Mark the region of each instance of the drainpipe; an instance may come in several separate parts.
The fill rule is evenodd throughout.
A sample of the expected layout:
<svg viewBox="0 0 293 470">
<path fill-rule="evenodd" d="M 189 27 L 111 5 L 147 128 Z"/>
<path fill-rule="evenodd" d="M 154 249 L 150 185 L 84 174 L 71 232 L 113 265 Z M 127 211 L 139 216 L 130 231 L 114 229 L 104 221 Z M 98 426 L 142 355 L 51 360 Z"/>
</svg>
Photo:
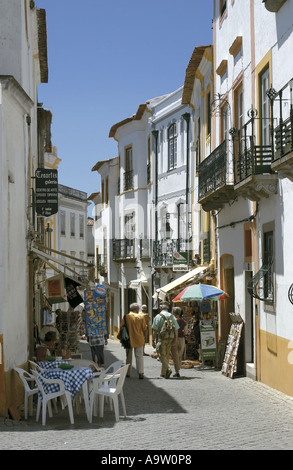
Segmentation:
<svg viewBox="0 0 293 470">
<path fill-rule="evenodd" d="M 158 235 L 158 216 L 157 212 L 158 198 L 158 130 L 153 130 L 152 133 L 155 139 L 155 242 L 157 242 Z"/>
<path fill-rule="evenodd" d="M 158 201 L 158 132 L 159 131 L 155 130 L 151 132 L 153 133 L 152 134 L 155 139 L 155 182 L 154 180 L 155 186 L 155 197 L 154 201 L 155 205 L 155 241 L 156 253 L 157 253 L 158 231 L 158 215 L 157 211 Z M 152 299 L 154 294 L 155 288 L 155 273 L 152 265 Z M 154 255 L 154 251 L 152 248 L 152 252 Z"/>
<path fill-rule="evenodd" d="M 186 150 L 186 244 L 188 241 L 188 236 L 189 232 L 188 228 L 189 218 L 189 131 L 190 117 L 190 113 L 186 113 L 182 115 L 187 124 L 187 129 Z M 188 268 L 189 266 L 189 250 L 187 250 L 187 258 Z"/>
</svg>

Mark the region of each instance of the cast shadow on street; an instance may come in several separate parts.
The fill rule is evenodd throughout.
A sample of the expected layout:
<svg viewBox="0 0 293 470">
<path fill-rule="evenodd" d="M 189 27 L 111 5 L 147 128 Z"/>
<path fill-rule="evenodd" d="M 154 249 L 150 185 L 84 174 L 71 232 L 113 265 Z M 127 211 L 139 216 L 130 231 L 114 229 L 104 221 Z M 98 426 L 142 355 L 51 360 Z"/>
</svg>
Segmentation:
<svg viewBox="0 0 293 470">
<path fill-rule="evenodd" d="M 74 423 L 72 426 L 70 423 L 67 409 L 61 410 L 59 405 L 58 414 L 54 413 L 52 419 L 47 415 L 46 425 L 42 427 L 41 418 L 37 424 L 35 420 L 36 412 L 36 403 L 34 403 L 34 414 L 25 421 L 23 419 L 19 426 L 13 426 L 13 432 L 26 432 L 45 431 L 49 430 L 60 431 L 74 429 L 95 429 L 111 428 L 120 424 L 119 422 L 139 422 L 147 420 L 148 415 L 165 414 L 186 414 L 188 411 L 180 405 L 180 393 L 177 401 L 176 394 L 178 389 L 174 382 L 198 380 L 201 377 L 193 376 L 184 376 L 184 369 L 180 378 L 174 378 L 166 379 L 159 376 L 160 368 L 154 368 L 152 362 L 154 359 L 148 358 L 147 374 L 143 380 L 139 380 L 135 367 L 133 367 L 131 377 L 126 379 L 124 385 L 124 394 L 126 405 L 127 418 L 122 417 L 122 408 L 120 405 L 120 420 L 116 424 L 114 411 L 110 410 L 109 405 L 105 403 L 104 418 L 93 417 L 92 424 L 88 422 L 83 404 L 79 415 L 74 409 Z M 105 368 L 118 359 L 110 346 L 105 352 Z M 6 430 L 10 432 L 12 431 L 11 425 L 1 430 L 2 432 Z M 86 350 L 82 357 L 88 356 Z M 170 388 L 170 393 L 166 389 Z M 90 355 L 86 358 L 90 359 Z"/>
</svg>

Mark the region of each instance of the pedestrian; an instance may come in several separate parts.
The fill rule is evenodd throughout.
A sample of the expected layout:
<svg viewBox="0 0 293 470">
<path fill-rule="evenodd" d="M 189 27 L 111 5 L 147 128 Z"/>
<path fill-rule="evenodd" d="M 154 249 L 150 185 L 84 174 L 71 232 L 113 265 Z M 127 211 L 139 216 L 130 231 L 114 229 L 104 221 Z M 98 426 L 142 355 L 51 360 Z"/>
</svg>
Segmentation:
<svg viewBox="0 0 293 470">
<path fill-rule="evenodd" d="M 99 367 L 104 367 L 104 347 L 108 342 L 108 338 L 107 334 L 94 334 L 96 335 L 91 335 L 88 337 L 88 341 L 90 346 L 92 357 L 93 362 L 97 363 Z"/>
<path fill-rule="evenodd" d="M 179 326 L 175 318 L 169 311 L 170 307 L 168 302 L 160 304 L 159 312 L 154 319 L 152 327 L 153 329 L 153 345 L 156 349 L 158 353 L 162 366 L 161 367 L 161 376 L 167 378 L 167 379 L 171 376 L 172 372 L 171 368 L 169 367 L 169 363 L 171 348 L 172 343 L 177 343 L 177 338 Z"/>
<path fill-rule="evenodd" d="M 174 377 L 181 377 L 179 372 L 181 368 L 182 361 L 185 345 L 185 337 L 187 334 L 187 324 L 183 317 L 183 313 L 181 307 L 173 307 L 172 312 L 176 319 L 179 326 L 178 333 L 177 342 L 172 342 L 171 347 L 171 354 L 174 364 L 175 372 Z"/>
<path fill-rule="evenodd" d="M 142 305 L 141 310 L 141 312 L 144 317 L 147 327 L 145 339 L 145 342 L 143 350 L 143 355 L 145 356 L 149 356 L 149 354 L 145 353 L 145 344 L 148 343 L 149 339 L 149 333 L 150 315 L 148 314 L 148 310 L 147 305 Z"/>
<path fill-rule="evenodd" d="M 130 312 L 126 315 L 125 319 L 130 339 L 130 348 L 126 350 L 126 364 L 129 364 L 128 372 L 127 373 L 127 377 L 130 377 L 132 368 L 132 363 L 133 351 L 136 359 L 136 365 L 139 376 L 139 380 L 144 378 L 144 368 L 143 349 L 144 347 L 147 328 L 143 314 L 139 313 L 140 309 L 138 303 L 132 303 L 130 306 Z M 122 327 L 124 323 L 124 318 L 121 323 Z"/>
</svg>

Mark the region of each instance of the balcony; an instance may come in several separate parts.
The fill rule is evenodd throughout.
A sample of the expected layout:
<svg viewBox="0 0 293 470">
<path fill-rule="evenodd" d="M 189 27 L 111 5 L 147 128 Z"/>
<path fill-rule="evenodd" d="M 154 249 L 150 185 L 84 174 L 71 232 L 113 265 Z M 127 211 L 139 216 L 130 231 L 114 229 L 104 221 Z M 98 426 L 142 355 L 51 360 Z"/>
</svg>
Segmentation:
<svg viewBox="0 0 293 470">
<path fill-rule="evenodd" d="M 132 239 L 114 239 L 112 242 L 113 256 L 113 260 L 118 261 L 132 260 L 135 259 L 135 247 L 134 240 Z"/>
<path fill-rule="evenodd" d="M 131 190 L 132 190 L 134 186 L 133 185 L 133 170 L 128 171 L 124 172 L 124 191 Z"/>
<path fill-rule="evenodd" d="M 235 130 L 233 137 L 234 169 L 234 183 L 235 195 L 244 197 L 253 201 L 257 201 L 264 197 L 269 197 L 269 195 L 275 193 L 277 189 L 277 176 L 272 169 L 273 154 L 271 145 L 256 145 L 254 142 L 254 119 L 250 119 L 240 130 Z"/>
<path fill-rule="evenodd" d="M 204 210 L 208 211 L 221 208 L 226 203 L 230 201 L 234 196 L 234 189 L 228 177 L 228 159 L 227 146 L 228 142 L 224 141 L 221 145 L 216 148 L 209 156 L 200 163 L 198 171 L 199 186 L 198 193 L 198 199 Z"/>
<path fill-rule="evenodd" d="M 114 239 L 112 243 L 113 251 L 113 261 L 119 261 L 132 260 L 138 258 L 142 259 L 146 259 L 151 258 L 150 245 L 150 240 L 145 238 L 143 239 Z M 134 248 L 137 247 L 137 250 Z"/>
<path fill-rule="evenodd" d="M 188 270 L 188 266 L 192 264 L 192 250 L 188 250 L 189 243 L 182 240 L 164 239 L 153 243 L 153 265 L 157 267 L 169 267 L 173 268 L 174 264 L 174 255 L 179 252 L 186 260 L 186 270 Z"/>
<path fill-rule="evenodd" d="M 275 102 L 279 102 L 279 124 L 275 129 L 275 149 L 274 160 L 272 163 L 272 170 L 279 172 L 280 177 L 287 178 L 293 182 L 293 101 L 292 103 L 293 95 L 293 80 L 289 80 L 291 81 L 283 87 L 274 97 Z M 283 106 L 290 101 L 290 106 L 289 117 L 283 120 L 283 109 L 287 109 Z"/>
<path fill-rule="evenodd" d="M 265 3 L 265 7 L 269 12 L 273 12 L 275 13 L 279 11 L 282 6 L 285 2 L 287 0 L 263 0 L 263 3 Z"/>
</svg>

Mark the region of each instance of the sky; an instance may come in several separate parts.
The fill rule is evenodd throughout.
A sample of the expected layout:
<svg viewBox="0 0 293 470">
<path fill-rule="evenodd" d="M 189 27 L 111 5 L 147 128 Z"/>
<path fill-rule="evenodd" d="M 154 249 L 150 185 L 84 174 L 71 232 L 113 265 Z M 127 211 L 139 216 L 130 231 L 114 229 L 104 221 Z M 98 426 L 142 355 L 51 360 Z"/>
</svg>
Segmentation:
<svg viewBox="0 0 293 470">
<path fill-rule="evenodd" d="M 113 125 L 135 114 L 139 105 L 150 99 L 175 91 L 184 85 L 185 73 L 194 48 L 198 46 L 212 44 L 213 0 L 108 0 L 35 0 L 36 8 L 46 9 L 48 62 L 49 76 L 48 83 L 41 84 L 38 90 L 38 99 L 44 107 L 52 112 L 52 145 L 57 147 L 57 154 L 61 161 L 58 168 L 58 183 L 85 192 L 89 195 L 100 190 L 100 175 L 91 169 L 97 162 L 118 156 L 117 142 L 113 138 L 109 138 L 109 131 Z"/>
</svg>

